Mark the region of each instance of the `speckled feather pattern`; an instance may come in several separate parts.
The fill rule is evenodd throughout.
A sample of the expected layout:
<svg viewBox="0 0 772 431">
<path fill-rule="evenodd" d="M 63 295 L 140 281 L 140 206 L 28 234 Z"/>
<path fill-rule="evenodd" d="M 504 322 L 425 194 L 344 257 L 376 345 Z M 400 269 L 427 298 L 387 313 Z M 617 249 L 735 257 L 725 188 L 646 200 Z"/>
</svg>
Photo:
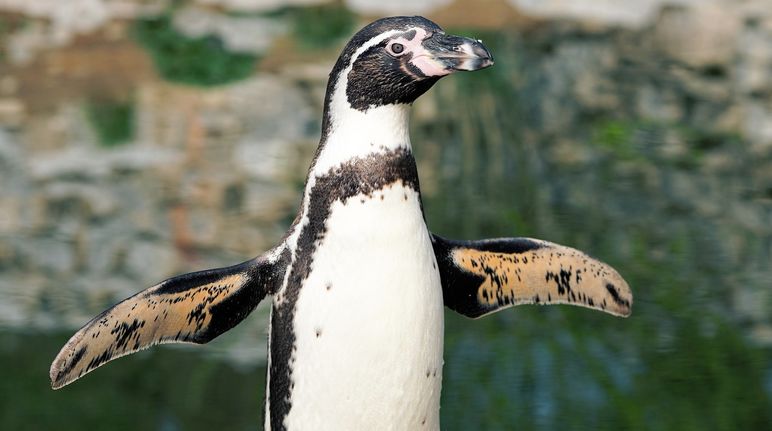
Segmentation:
<svg viewBox="0 0 772 431">
<path fill-rule="evenodd" d="M 59 388 L 109 361 L 157 344 L 174 342 L 203 344 L 233 327 L 246 317 L 277 282 L 281 271 L 281 265 L 264 265 L 267 259 L 259 258 L 235 266 L 187 274 L 167 280 L 121 302 L 92 319 L 71 338 L 54 360 L 50 369 L 50 376 L 53 388 Z"/>
<path fill-rule="evenodd" d="M 445 255 L 444 263 L 452 267 L 443 267 L 445 290 L 455 289 L 466 293 L 463 307 L 469 307 L 468 316 L 477 317 L 515 305 L 526 304 L 572 304 L 600 310 L 618 316 L 629 316 L 632 305 L 632 292 L 622 277 L 611 267 L 575 249 L 535 239 L 519 238 L 448 243 L 435 236 L 435 248 Z M 452 271 L 462 271 L 477 278 L 459 277 Z M 446 304 L 453 309 L 453 296 L 448 292 Z M 518 248 L 506 249 L 507 244 L 519 244 Z M 476 302 L 477 308 L 471 308 Z"/>
</svg>

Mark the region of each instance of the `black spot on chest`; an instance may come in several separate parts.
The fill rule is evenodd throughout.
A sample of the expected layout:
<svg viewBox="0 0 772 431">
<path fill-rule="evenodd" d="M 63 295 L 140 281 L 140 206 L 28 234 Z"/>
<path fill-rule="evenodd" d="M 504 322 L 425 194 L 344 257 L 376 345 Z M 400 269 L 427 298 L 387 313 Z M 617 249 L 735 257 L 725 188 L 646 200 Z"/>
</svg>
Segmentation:
<svg viewBox="0 0 772 431">
<path fill-rule="evenodd" d="M 312 270 L 314 253 L 326 234 L 326 224 L 333 203 L 339 201 L 343 203 L 355 196 L 363 195 L 368 197 L 388 186 L 399 182 L 420 194 L 416 164 L 411 152 L 405 149 L 401 149 L 372 155 L 347 162 L 317 178 L 314 186 L 310 191 L 308 206 L 305 210 L 308 215 L 308 223 L 301 228 L 286 288 L 281 292 L 282 302 L 273 308 L 271 327 L 270 355 L 271 359 L 269 387 L 271 430 L 284 430 L 284 420 L 292 406 L 293 371 L 292 362 L 296 339 L 293 325 L 295 306 L 301 288 Z"/>
</svg>

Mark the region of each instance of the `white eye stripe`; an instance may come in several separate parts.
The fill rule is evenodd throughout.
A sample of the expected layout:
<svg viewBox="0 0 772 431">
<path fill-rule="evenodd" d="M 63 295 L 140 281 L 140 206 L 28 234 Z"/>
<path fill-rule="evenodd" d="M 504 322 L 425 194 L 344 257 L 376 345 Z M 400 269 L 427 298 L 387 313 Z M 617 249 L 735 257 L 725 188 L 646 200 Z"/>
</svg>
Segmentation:
<svg viewBox="0 0 772 431">
<path fill-rule="evenodd" d="M 348 63 L 347 71 L 354 64 L 359 57 L 363 53 L 372 47 L 377 45 L 385 40 L 390 38 L 397 34 L 402 33 L 401 31 L 397 30 L 390 30 L 379 35 L 369 40 L 357 49 L 350 59 Z"/>
<path fill-rule="evenodd" d="M 429 33 L 424 29 L 420 27 L 414 27 L 406 30 L 392 30 L 382 33 L 368 41 L 358 48 L 348 61 L 348 66 L 353 65 L 360 55 L 372 47 L 377 45 L 386 40 L 398 35 L 395 39 L 386 46 L 396 43 L 403 44 L 404 49 L 400 55 L 404 54 L 408 52 L 413 52 L 416 48 L 420 48 L 423 41 Z M 409 39 L 402 35 L 413 33 L 413 37 Z"/>
</svg>

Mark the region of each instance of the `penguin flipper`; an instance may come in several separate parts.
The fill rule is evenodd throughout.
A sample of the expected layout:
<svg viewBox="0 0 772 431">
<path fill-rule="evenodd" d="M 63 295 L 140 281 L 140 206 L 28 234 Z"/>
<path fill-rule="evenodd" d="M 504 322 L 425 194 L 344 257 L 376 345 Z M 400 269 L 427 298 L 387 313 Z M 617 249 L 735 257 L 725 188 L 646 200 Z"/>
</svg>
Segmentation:
<svg viewBox="0 0 772 431">
<path fill-rule="evenodd" d="M 575 249 L 540 240 L 525 238 L 506 238 L 472 241 L 454 241 L 432 235 L 433 247 L 439 268 L 445 305 L 458 313 L 475 318 L 520 304 L 571 304 L 596 309 L 618 316 L 626 317 L 630 315 L 633 300 L 631 290 L 623 278 L 611 267 Z"/>
<path fill-rule="evenodd" d="M 280 249 L 234 266 L 190 273 L 171 278 L 124 300 L 95 317 L 72 336 L 53 361 L 50 370 L 52 388 L 57 389 L 72 382 L 87 373 L 109 361 L 160 343 L 187 343 L 204 344 L 238 324 L 251 312 L 266 295 L 274 292 L 283 280 L 289 254 L 286 249 Z"/>
</svg>

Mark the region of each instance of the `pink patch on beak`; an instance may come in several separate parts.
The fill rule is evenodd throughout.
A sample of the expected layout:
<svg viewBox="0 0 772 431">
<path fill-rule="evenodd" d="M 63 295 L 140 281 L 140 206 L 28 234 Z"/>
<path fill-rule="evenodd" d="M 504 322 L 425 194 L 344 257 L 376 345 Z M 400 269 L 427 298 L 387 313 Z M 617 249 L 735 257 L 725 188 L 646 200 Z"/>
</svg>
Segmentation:
<svg viewBox="0 0 772 431">
<path fill-rule="evenodd" d="M 427 36 L 427 32 L 421 28 L 414 28 L 415 34 L 410 40 L 403 37 L 396 38 L 393 42 L 402 44 L 405 48 L 404 54 L 411 53 L 412 57 L 410 63 L 419 69 L 423 75 L 427 77 L 448 75 L 451 72 L 441 62 L 434 59 L 430 52 L 425 49 L 422 44 L 424 40 Z"/>
<path fill-rule="evenodd" d="M 442 76 L 446 75 L 450 73 L 450 71 L 444 67 L 441 63 L 435 60 L 426 54 L 413 58 L 410 62 L 419 69 L 420 69 L 423 74 L 428 77 L 437 76 Z"/>
</svg>

